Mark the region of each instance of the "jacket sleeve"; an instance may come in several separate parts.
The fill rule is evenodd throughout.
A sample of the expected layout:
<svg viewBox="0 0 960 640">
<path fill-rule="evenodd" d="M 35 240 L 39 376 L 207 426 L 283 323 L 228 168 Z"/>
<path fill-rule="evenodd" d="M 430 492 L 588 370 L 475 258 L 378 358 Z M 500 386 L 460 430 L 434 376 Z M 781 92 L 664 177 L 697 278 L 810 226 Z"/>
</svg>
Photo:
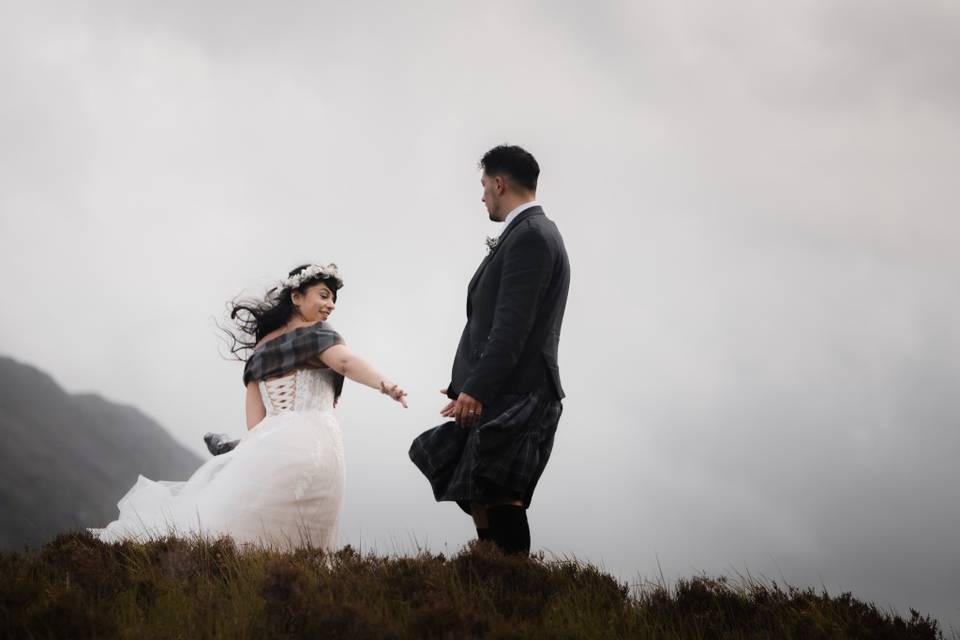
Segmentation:
<svg viewBox="0 0 960 640">
<path fill-rule="evenodd" d="M 538 229 L 527 227 L 516 231 L 516 235 L 509 244 L 503 248 L 505 255 L 491 330 L 478 363 L 463 386 L 463 391 L 485 405 L 490 404 L 513 371 L 523 351 L 524 346 L 532 328 L 544 294 L 548 287 L 553 273 L 553 256 L 547 240 Z"/>
</svg>

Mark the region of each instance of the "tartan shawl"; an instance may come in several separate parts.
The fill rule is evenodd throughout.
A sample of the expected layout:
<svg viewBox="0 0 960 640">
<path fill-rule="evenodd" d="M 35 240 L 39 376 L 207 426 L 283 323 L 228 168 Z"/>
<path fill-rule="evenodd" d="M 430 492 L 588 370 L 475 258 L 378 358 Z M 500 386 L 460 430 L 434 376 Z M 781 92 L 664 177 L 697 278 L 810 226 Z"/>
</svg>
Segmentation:
<svg viewBox="0 0 960 640">
<path fill-rule="evenodd" d="M 314 324 L 294 329 L 262 344 L 254 350 L 246 362 L 243 374 L 243 382 L 245 386 L 251 381 L 256 381 L 283 376 L 297 369 L 304 368 L 326 368 L 319 360 L 320 353 L 335 345 L 346 344 L 339 333 L 325 321 L 320 321 Z M 343 375 L 335 373 L 334 378 L 335 397 L 340 397 L 344 381 Z"/>
</svg>

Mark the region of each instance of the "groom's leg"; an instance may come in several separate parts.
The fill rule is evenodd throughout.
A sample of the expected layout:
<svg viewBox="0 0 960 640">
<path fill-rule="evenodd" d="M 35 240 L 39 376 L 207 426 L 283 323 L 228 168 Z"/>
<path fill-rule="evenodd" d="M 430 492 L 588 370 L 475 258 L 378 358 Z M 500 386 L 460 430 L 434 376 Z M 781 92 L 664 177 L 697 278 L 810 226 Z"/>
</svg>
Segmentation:
<svg viewBox="0 0 960 640">
<path fill-rule="evenodd" d="M 530 534 L 527 516 L 522 500 L 505 498 L 492 505 L 488 505 L 485 510 L 489 524 L 491 538 L 504 553 L 511 554 L 529 554 L 530 546 Z"/>
<path fill-rule="evenodd" d="M 477 531 L 478 540 L 489 540 L 491 539 L 486 507 L 478 503 L 471 503 L 471 512 Z"/>
</svg>

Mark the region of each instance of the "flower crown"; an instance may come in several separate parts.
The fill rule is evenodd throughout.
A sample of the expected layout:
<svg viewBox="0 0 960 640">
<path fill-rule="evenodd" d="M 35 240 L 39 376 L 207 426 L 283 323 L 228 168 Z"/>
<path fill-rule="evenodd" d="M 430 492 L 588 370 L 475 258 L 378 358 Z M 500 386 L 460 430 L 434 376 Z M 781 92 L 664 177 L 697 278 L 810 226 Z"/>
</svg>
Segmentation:
<svg viewBox="0 0 960 640">
<path fill-rule="evenodd" d="M 288 277 L 278 285 L 278 290 L 289 289 L 293 290 L 297 289 L 305 282 L 314 279 L 332 279 L 336 281 L 338 289 L 343 286 L 343 281 L 339 274 L 337 264 L 331 263 L 326 266 L 311 264 L 298 273 Z"/>
</svg>

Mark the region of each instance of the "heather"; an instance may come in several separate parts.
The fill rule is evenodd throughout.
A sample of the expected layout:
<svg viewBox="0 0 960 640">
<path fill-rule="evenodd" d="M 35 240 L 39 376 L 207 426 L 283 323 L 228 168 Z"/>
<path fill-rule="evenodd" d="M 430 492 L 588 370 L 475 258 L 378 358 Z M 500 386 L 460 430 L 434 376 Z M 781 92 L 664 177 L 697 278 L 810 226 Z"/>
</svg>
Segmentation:
<svg viewBox="0 0 960 640">
<path fill-rule="evenodd" d="M 909 619 L 858 600 L 850 593 L 835 595 L 754 579 L 696 576 L 668 585 L 661 581 L 627 585 L 589 564 L 575 560 L 507 557 L 488 545 L 471 544 L 451 557 L 423 552 L 410 555 L 361 555 L 349 546 L 331 555 L 315 548 L 292 552 L 239 548 L 229 540 L 170 539 L 147 543 L 106 544 L 82 532 L 64 534 L 39 549 L 0 553 L 0 635 L 13 638 L 398 638 L 798 638 L 931 639 L 943 637 L 935 621 L 912 610 Z"/>
</svg>

